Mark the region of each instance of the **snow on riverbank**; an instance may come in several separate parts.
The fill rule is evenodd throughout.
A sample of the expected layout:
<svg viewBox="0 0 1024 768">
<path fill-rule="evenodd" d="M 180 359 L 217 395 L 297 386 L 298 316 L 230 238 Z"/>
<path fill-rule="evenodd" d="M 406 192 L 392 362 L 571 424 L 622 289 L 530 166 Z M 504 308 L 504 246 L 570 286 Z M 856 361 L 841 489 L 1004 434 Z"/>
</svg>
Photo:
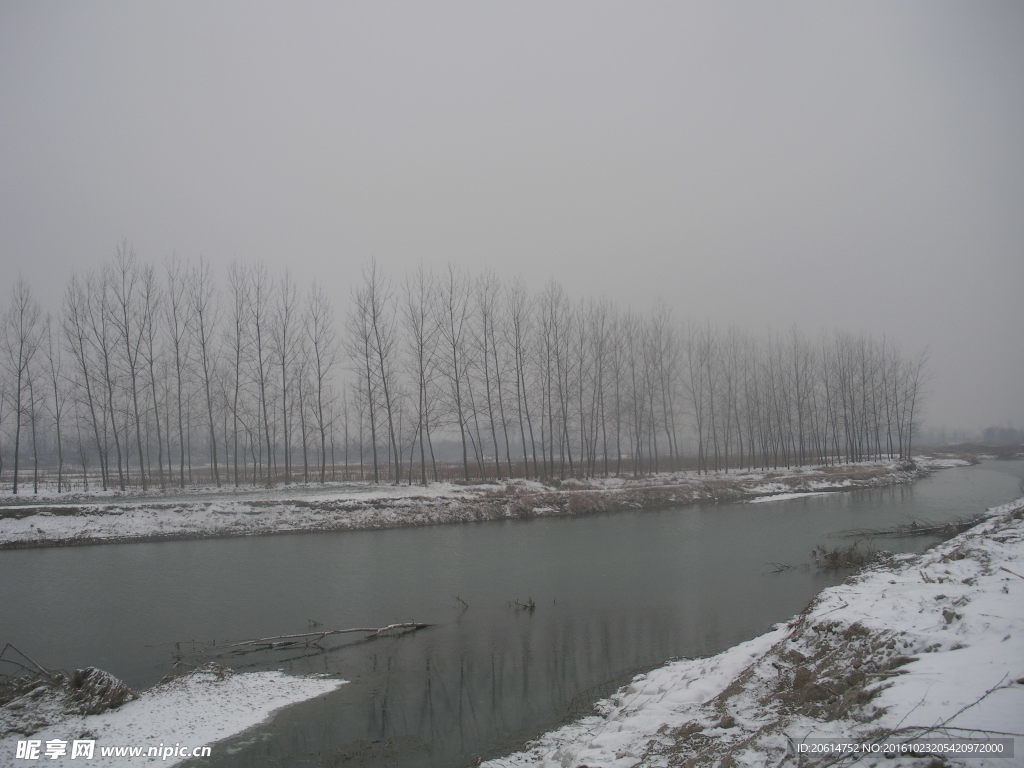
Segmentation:
<svg viewBox="0 0 1024 768">
<path fill-rule="evenodd" d="M 930 457 L 923 460 L 929 469 L 953 468 L 958 467 L 969 466 L 971 462 L 962 458 L 950 457 Z M 995 457 L 986 457 L 990 459 Z"/>
<path fill-rule="evenodd" d="M 522 752 L 484 763 L 491 768 L 538 765 L 547 768 L 709 765 L 765 766 L 834 764 L 835 756 L 795 755 L 798 744 L 818 737 L 882 743 L 993 736 L 1016 739 L 1015 757 L 955 757 L 942 764 L 994 768 L 1024 765 L 1024 499 L 991 510 L 988 520 L 923 554 L 893 557 L 838 586 L 825 590 L 804 613 L 764 635 L 707 659 L 677 661 L 641 676 L 598 705 L 596 714 L 546 734 Z M 857 764 L 896 766 L 924 765 L 928 761 L 910 757 L 878 759 Z"/>
<path fill-rule="evenodd" d="M 173 496 L 154 494 L 98 500 L 79 496 L 57 502 L 7 496 L 0 508 L 0 548 L 314 531 L 368 529 L 555 515 L 573 515 L 710 501 L 737 501 L 750 498 L 911 482 L 929 469 L 925 463 L 866 462 L 849 465 L 798 468 L 768 472 L 736 472 L 699 475 L 693 472 L 664 473 L 642 478 L 601 478 L 584 481 L 571 479 L 547 486 L 525 480 L 464 486 L 447 483 L 418 486 L 376 486 L 353 483 L 238 491 L 201 489 Z"/>
<path fill-rule="evenodd" d="M 0 766 L 29 765 L 39 763 L 58 766 L 88 764 L 145 766 L 150 765 L 170 766 L 185 759 L 181 757 L 100 757 L 103 747 L 203 747 L 242 732 L 265 721 L 280 708 L 328 693 L 344 684 L 345 680 L 291 676 L 279 671 L 254 672 L 241 674 L 204 669 L 157 686 L 118 708 L 96 715 L 62 715 L 43 711 L 33 701 L 34 715 L 43 717 L 51 723 L 28 736 L 12 733 L 0 739 Z M 40 741 L 40 758 L 36 760 L 16 759 L 18 741 L 27 739 Z M 71 758 L 72 742 L 79 739 L 94 740 L 94 759 Z M 49 740 L 65 741 L 67 754 L 56 759 L 48 759 L 44 753 Z M 10 727 L 0 709 L 0 733 Z"/>
<path fill-rule="evenodd" d="M 751 503 L 759 503 L 789 500 L 813 496 L 824 495 L 827 491 L 809 491 L 801 493 L 781 493 L 770 495 L 756 497 L 748 501 Z"/>
<path fill-rule="evenodd" d="M 404 524 L 426 524 L 454 519 L 453 511 L 480 493 L 439 483 L 429 488 L 359 488 L 352 492 L 276 498 L 272 491 L 264 499 L 253 493 L 241 500 L 230 498 L 194 501 L 186 495 L 176 501 L 127 500 L 109 504 L 93 503 L 55 506 L 7 505 L 0 508 L 0 547 L 110 542 L 133 540 L 216 536 L 389 527 Z"/>
</svg>

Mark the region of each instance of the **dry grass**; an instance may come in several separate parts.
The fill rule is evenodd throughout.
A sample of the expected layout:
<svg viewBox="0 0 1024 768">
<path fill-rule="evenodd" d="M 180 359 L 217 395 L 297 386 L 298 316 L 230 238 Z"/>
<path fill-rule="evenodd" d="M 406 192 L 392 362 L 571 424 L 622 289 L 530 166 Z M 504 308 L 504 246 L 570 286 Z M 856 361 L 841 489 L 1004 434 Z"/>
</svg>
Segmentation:
<svg viewBox="0 0 1024 768">
<path fill-rule="evenodd" d="M 857 541 L 847 546 L 828 548 L 823 545 L 819 545 L 811 552 L 816 566 L 821 569 L 831 570 L 850 569 L 859 569 L 869 564 L 875 560 L 878 553 L 869 547 Z"/>
</svg>

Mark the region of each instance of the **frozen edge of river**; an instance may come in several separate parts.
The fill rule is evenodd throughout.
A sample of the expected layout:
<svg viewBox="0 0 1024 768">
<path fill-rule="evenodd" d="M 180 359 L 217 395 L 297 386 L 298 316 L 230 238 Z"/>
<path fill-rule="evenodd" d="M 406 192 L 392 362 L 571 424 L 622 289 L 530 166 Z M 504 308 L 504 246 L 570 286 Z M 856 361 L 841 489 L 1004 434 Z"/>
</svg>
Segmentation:
<svg viewBox="0 0 1024 768">
<path fill-rule="evenodd" d="M 345 487 L 321 489 L 309 497 L 279 498 L 280 488 L 267 499 L 252 491 L 235 500 L 228 491 L 214 501 L 190 501 L 186 492 L 181 499 L 169 502 L 142 498 L 61 504 L 31 503 L 0 506 L 0 549 L 342 530 L 360 530 L 617 511 L 630 508 L 692 504 L 707 501 L 758 500 L 784 494 L 835 491 L 909 482 L 934 469 L 970 464 L 960 459 L 929 460 L 919 456 L 914 469 L 897 461 L 871 462 L 835 467 L 806 467 L 774 472 L 737 472 L 707 476 L 685 471 L 639 479 L 613 478 L 562 482 L 558 488 L 521 480 L 500 484 L 465 486 L 438 484 L 427 487 Z"/>
<path fill-rule="evenodd" d="M 0 739 L 0 765 L 28 765 L 38 762 L 57 766 L 82 764 L 83 758 L 71 758 L 72 740 L 95 739 L 94 759 L 100 760 L 100 748 L 121 746 L 150 747 L 199 747 L 211 745 L 261 724 L 282 708 L 323 695 L 345 684 L 345 679 L 291 676 L 280 671 L 237 673 L 201 669 L 156 686 L 142 693 L 139 698 L 97 715 L 70 715 L 48 710 L 45 703 L 33 702 L 34 715 L 49 722 L 30 736 L 11 734 Z M 171 766 L 188 758 L 186 757 L 104 757 L 103 764 L 157 765 Z M 41 741 L 39 760 L 16 760 L 17 742 L 26 739 Z M 46 758 L 45 749 L 48 740 L 66 741 L 67 755 L 53 759 Z M 53 710 L 63 702 L 54 701 Z"/>
<path fill-rule="evenodd" d="M 809 738 L 902 741 L 925 735 L 936 738 L 987 736 L 982 730 L 1017 734 L 1014 759 L 973 757 L 947 763 L 975 768 L 1024 765 L 1024 735 L 1019 713 L 1024 712 L 1024 577 L 1024 497 L 991 510 L 984 522 L 921 555 L 896 556 L 821 593 L 803 613 L 763 635 L 709 658 L 677 661 L 640 676 L 597 705 L 595 714 L 546 734 L 518 753 L 484 763 L 487 767 L 539 766 L 543 768 L 710 765 L 729 757 L 735 766 L 798 765 L 793 746 Z M 921 765 L 920 757 L 881 760 L 888 767 Z M 801 767 L 817 764 L 812 756 L 802 755 Z"/>
</svg>

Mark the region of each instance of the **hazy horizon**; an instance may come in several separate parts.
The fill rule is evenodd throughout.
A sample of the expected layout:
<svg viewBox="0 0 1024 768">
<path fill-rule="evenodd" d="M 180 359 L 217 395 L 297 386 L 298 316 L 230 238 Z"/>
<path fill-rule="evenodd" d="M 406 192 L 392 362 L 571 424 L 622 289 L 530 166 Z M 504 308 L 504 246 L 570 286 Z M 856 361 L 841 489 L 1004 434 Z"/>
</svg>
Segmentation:
<svg viewBox="0 0 1024 768">
<path fill-rule="evenodd" d="M 0 250 L 9 277 L 20 271 L 48 309 L 56 309 L 69 276 L 107 263 L 124 237 L 145 261 L 204 256 L 222 278 L 230 261 L 265 262 L 274 274 L 287 267 L 303 287 L 316 279 L 342 308 L 364 263 L 373 256 L 396 279 L 419 263 L 489 269 L 535 288 L 555 278 L 575 297 L 608 296 L 641 310 L 662 299 L 679 319 L 706 319 L 747 329 L 847 330 L 889 336 L 910 354 L 927 347 L 931 358 L 926 426 L 968 429 L 1024 422 L 1021 286 L 1024 282 L 1024 97 L 1018 84 L 1024 71 L 1024 6 L 1013 2 L 944 2 L 746 5 L 737 3 L 520 5 L 357 3 L 242 4 L 23 3 L 0 0 L 0 159 L 4 172 Z"/>
</svg>

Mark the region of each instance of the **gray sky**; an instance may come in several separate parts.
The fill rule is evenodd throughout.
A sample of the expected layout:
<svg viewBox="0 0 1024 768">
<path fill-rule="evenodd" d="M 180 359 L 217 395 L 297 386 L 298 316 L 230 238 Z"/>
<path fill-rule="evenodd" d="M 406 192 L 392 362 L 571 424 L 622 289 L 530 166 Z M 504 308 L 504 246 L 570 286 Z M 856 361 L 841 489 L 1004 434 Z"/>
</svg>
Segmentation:
<svg viewBox="0 0 1024 768">
<path fill-rule="evenodd" d="M 886 332 L 908 350 L 930 347 L 932 383 L 926 419 L 932 425 L 1024 424 L 1024 3 L 1018 2 L 571 2 L 279 2 L 0 2 L 0 260 L 22 272 L 45 302 L 55 307 L 69 273 L 108 261 L 122 236 L 146 259 L 204 255 L 221 271 L 233 257 L 287 267 L 303 283 L 316 278 L 347 299 L 351 278 L 371 255 L 394 275 L 419 262 L 487 267 L 537 286 L 554 276 L 576 295 L 610 295 L 641 308 L 660 296 L 682 317 L 707 318 L 748 328 L 802 326 Z"/>
</svg>

